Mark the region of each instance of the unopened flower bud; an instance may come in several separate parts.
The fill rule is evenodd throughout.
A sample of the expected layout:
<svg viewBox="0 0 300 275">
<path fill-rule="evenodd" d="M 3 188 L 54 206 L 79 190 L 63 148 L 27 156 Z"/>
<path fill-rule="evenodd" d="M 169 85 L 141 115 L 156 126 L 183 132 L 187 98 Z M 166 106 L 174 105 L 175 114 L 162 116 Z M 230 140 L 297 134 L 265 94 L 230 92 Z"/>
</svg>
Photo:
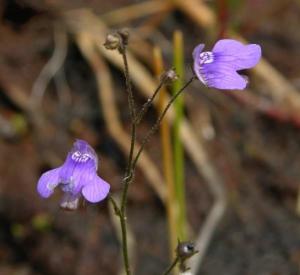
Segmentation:
<svg viewBox="0 0 300 275">
<path fill-rule="evenodd" d="M 174 71 L 176 70 L 171 69 L 167 70 L 162 76 L 162 79 L 166 79 L 164 80 L 168 83 L 166 84 L 169 84 L 177 80 L 178 78 L 178 76 L 176 72 Z"/>
<path fill-rule="evenodd" d="M 113 34 L 111 33 L 106 36 L 105 44 L 104 42 L 103 46 L 104 45 L 106 49 L 111 50 L 119 49 L 121 44 L 121 39 L 119 35 L 115 33 Z"/>
<path fill-rule="evenodd" d="M 193 243 L 191 242 L 181 242 L 179 241 L 176 249 L 176 253 L 180 263 L 179 267 L 182 272 L 189 270 L 188 266 L 187 268 L 186 265 L 186 260 L 191 257 L 199 251 L 195 251 L 195 247 Z"/>
<path fill-rule="evenodd" d="M 122 39 L 123 45 L 126 45 L 124 46 L 128 45 L 128 42 L 130 34 L 128 29 L 126 28 L 119 30 L 118 33 L 121 37 Z"/>
<path fill-rule="evenodd" d="M 193 243 L 189 242 L 179 242 L 177 248 L 177 255 L 180 257 L 178 258 L 184 259 L 182 258 L 186 259 L 194 255 L 195 253 L 195 248 Z"/>
</svg>

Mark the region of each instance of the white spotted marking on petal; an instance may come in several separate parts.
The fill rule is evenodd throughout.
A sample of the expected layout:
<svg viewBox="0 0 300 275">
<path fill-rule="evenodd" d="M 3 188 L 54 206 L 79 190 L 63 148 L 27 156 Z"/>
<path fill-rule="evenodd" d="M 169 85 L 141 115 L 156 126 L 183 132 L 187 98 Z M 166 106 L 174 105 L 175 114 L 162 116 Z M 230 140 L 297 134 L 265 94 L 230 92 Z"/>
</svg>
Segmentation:
<svg viewBox="0 0 300 275">
<path fill-rule="evenodd" d="M 208 64 L 213 62 L 214 60 L 214 55 L 213 53 L 209 51 L 204 51 L 206 52 L 201 52 L 199 56 L 200 60 L 200 64 Z"/>
<path fill-rule="evenodd" d="M 81 152 L 77 151 L 75 151 L 71 156 L 72 159 L 77 162 L 86 162 L 91 158 L 89 154 L 85 153 L 82 154 Z"/>
</svg>

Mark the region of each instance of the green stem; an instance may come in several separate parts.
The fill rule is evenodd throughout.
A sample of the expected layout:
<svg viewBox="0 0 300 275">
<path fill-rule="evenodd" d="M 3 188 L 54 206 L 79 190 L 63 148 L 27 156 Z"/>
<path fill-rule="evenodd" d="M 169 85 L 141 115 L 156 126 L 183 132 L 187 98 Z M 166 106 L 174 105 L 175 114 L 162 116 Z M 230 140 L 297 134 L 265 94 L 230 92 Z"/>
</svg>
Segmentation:
<svg viewBox="0 0 300 275">
<path fill-rule="evenodd" d="M 123 245 L 122 248 L 123 257 L 125 268 L 126 273 L 127 275 L 131 275 L 131 271 L 130 268 L 128 252 L 127 237 L 127 231 L 126 220 L 126 216 L 122 215 L 124 214 L 122 212 L 120 216 L 121 232 Z"/>
<path fill-rule="evenodd" d="M 173 131 L 174 144 L 173 145 L 174 167 L 174 173 L 175 195 L 177 200 L 178 206 L 177 223 L 177 227 L 178 237 L 182 239 L 186 239 L 186 206 L 185 197 L 184 174 L 184 152 L 182 143 L 180 137 L 180 129 L 184 111 L 184 106 L 183 97 L 179 97 L 174 103 L 175 116 L 174 120 Z M 178 74 L 178 80 L 174 82 L 173 87 L 173 94 L 181 87 L 183 83 L 184 73 L 184 59 L 183 40 L 183 36 L 181 31 L 175 31 L 174 36 L 174 65 L 175 69 Z"/>
<path fill-rule="evenodd" d="M 117 211 L 120 221 L 122 241 L 122 248 L 123 258 L 125 269 L 127 275 L 132 275 L 130 267 L 129 258 L 127 238 L 126 211 L 128 190 L 130 185 L 132 182 L 136 165 L 139 158 L 146 144 L 155 131 L 157 130 L 160 123 L 169 108 L 174 101 L 188 85 L 190 85 L 195 78 L 195 76 L 192 77 L 177 93 L 173 95 L 168 104 L 160 116 L 155 124 L 150 130 L 148 134 L 144 139 L 140 148 L 135 158 L 133 157 L 136 138 L 136 122 L 137 124 L 135 106 L 130 77 L 127 58 L 126 51 L 126 46 L 124 45 L 120 51 L 123 59 L 124 67 L 124 72 L 126 83 L 126 89 L 128 96 L 128 101 L 131 118 L 131 141 L 129 154 L 128 161 L 125 173 L 123 180 L 123 189 L 120 208 L 111 200 L 113 204 L 115 211 Z M 153 93 L 151 104 L 154 99 L 160 88 Z"/>
<path fill-rule="evenodd" d="M 128 178 L 131 173 L 131 169 L 134 150 L 136 137 L 136 115 L 135 106 L 132 88 L 127 58 L 126 50 L 126 46 L 123 46 L 122 50 L 120 52 L 122 56 L 124 65 L 124 73 L 126 84 L 126 89 L 128 96 L 128 101 L 131 119 L 131 144 L 130 149 L 127 166 L 124 178 Z M 122 208 L 123 206 L 123 197 L 122 199 Z"/>
<path fill-rule="evenodd" d="M 119 217 L 121 228 L 122 249 L 122 251 L 125 269 L 126 270 L 126 274 L 129 275 L 131 274 L 130 268 L 128 255 L 127 240 L 127 235 L 126 218 L 121 211 L 117 204 L 113 198 L 114 197 L 109 196 L 109 199 L 113 206 L 115 214 Z"/>
<path fill-rule="evenodd" d="M 124 65 L 124 72 L 126 84 L 126 89 L 128 96 L 128 101 L 131 118 L 131 140 L 128 161 L 125 173 L 123 180 L 123 188 L 119 218 L 121 227 L 123 259 L 126 273 L 127 275 L 131 275 L 131 271 L 130 267 L 128 251 L 127 235 L 126 218 L 126 211 L 128 188 L 132 181 L 133 177 L 133 171 L 132 167 L 133 163 L 133 158 L 136 136 L 136 117 L 135 106 L 130 77 L 127 58 L 126 50 L 126 46 L 124 45 L 120 52 L 122 56 Z"/>
<path fill-rule="evenodd" d="M 112 203 L 114 211 L 117 216 L 120 216 L 121 215 L 120 210 L 120 209 L 117 204 L 116 202 L 110 194 L 108 197 L 108 198 L 111 203 Z"/>
</svg>

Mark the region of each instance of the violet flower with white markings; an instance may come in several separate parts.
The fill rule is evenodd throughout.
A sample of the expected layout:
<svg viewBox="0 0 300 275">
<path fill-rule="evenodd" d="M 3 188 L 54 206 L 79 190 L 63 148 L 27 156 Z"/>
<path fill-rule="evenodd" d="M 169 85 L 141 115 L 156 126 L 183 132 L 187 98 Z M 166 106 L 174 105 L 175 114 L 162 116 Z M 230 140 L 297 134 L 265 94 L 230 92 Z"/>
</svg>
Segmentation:
<svg viewBox="0 0 300 275">
<path fill-rule="evenodd" d="M 258 63 L 261 57 L 261 48 L 259 45 L 255 44 L 244 45 L 236 40 L 228 39 L 222 39 L 216 43 L 211 51 L 203 51 L 205 44 L 200 44 L 193 50 L 194 66 L 194 70 L 199 80 L 208 87 L 227 90 L 242 90 L 246 88 L 248 82 L 246 77 L 237 73 L 237 71 L 252 68 Z"/>
<path fill-rule="evenodd" d="M 41 197 L 47 198 L 53 194 L 54 190 L 58 185 L 64 193 L 64 196 L 61 203 L 61 207 L 66 209 L 73 210 L 77 208 L 81 194 L 88 202 L 96 203 L 104 199 L 108 195 L 110 188 L 109 184 L 97 175 L 98 158 L 93 148 L 88 143 L 83 140 L 76 140 L 63 165 L 59 167 L 43 173 L 38 182 L 37 190 Z"/>
</svg>

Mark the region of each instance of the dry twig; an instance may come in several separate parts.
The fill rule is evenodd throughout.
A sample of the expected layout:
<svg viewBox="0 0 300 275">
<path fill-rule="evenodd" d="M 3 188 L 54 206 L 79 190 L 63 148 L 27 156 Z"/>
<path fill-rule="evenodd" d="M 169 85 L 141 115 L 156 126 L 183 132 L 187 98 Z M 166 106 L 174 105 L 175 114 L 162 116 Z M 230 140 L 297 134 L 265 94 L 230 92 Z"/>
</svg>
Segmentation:
<svg viewBox="0 0 300 275">
<path fill-rule="evenodd" d="M 32 108 L 36 108 L 40 105 L 45 92 L 50 81 L 52 79 L 62 66 L 66 57 L 67 53 L 67 36 L 66 31 L 63 24 L 56 23 L 54 29 L 54 36 L 55 46 L 53 54 L 49 61 L 46 63 L 33 85 L 31 95 L 29 100 Z"/>
<path fill-rule="evenodd" d="M 103 20 L 108 26 L 114 25 L 128 23 L 128 21 L 132 21 L 132 20 L 151 15 L 152 14 L 157 14 L 163 12 L 169 11 L 171 9 L 172 5 L 166 1 L 154 0 L 148 0 L 150 1 L 146 1 L 139 3 L 127 6 L 101 15 L 101 20 Z"/>
</svg>

